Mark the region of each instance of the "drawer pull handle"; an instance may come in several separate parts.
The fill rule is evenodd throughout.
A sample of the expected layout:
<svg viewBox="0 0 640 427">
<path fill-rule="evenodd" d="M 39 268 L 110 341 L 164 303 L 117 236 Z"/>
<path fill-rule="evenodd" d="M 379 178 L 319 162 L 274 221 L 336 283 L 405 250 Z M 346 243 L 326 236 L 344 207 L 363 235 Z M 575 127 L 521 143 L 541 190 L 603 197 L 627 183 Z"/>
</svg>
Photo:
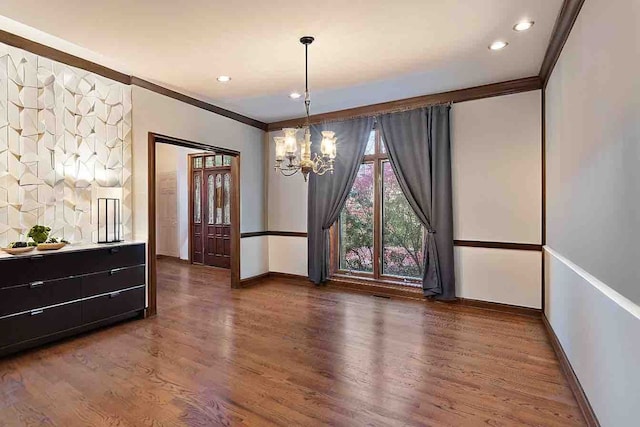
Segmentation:
<svg viewBox="0 0 640 427">
<path fill-rule="evenodd" d="M 113 269 L 109 271 L 109 275 L 113 275 L 121 271 L 123 269 L 119 268 L 115 268 L 117 269 Z"/>
<path fill-rule="evenodd" d="M 29 286 L 31 289 L 35 288 L 40 287 L 44 285 L 44 282 L 42 281 L 36 281 L 31 283 L 30 284 Z"/>
<path fill-rule="evenodd" d="M 34 255 L 29 258 L 34 261 L 39 261 L 45 258 L 44 257 L 43 255 Z"/>
<path fill-rule="evenodd" d="M 32 310 L 30 314 L 32 315 L 30 316 L 34 316 L 42 314 L 44 311 L 43 309 L 39 309 L 37 310 Z"/>
<path fill-rule="evenodd" d="M 110 248 L 109 250 L 111 254 L 113 254 L 118 253 L 120 249 L 116 247 L 117 248 Z"/>
<path fill-rule="evenodd" d="M 113 292 L 109 294 L 110 299 L 111 298 L 114 298 L 120 295 L 120 292 L 118 291 L 114 292 Z"/>
</svg>

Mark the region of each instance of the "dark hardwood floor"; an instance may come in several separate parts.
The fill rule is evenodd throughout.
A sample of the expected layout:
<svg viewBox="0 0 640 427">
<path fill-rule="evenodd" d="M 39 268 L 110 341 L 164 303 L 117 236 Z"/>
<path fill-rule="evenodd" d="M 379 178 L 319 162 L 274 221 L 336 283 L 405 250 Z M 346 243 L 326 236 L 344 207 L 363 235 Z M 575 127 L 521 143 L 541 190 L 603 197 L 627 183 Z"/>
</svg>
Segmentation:
<svg viewBox="0 0 640 427">
<path fill-rule="evenodd" d="M 326 425 L 426 425 L 430 426 L 519 425 L 553 426 L 580 425 L 584 422 L 539 319 L 466 306 L 379 298 L 335 289 L 293 285 L 285 279 L 270 279 L 249 289 L 230 290 L 228 272 L 160 259 L 158 263 L 158 317 L 121 324 L 101 331 L 0 360 L 0 426 L 43 425 L 74 426 L 103 426 Z"/>
</svg>

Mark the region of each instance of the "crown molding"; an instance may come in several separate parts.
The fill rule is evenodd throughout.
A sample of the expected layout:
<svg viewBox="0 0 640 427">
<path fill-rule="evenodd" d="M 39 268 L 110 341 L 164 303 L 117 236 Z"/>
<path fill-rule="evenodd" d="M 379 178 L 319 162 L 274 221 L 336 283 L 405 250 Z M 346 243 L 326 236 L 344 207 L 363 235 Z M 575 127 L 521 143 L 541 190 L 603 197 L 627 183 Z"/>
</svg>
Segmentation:
<svg viewBox="0 0 640 427">
<path fill-rule="evenodd" d="M 67 65 L 85 70 L 127 85 L 135 85 L 188 104 L 214 113 L 253 127 L 266 131 L 267 124 L 251 118 L 166 88 L 157 84 L 149 82 L 140 78 L 123 73 L 99 64 L 51 47 L 5 31 L 0 29 L 0 42 Z"/>
<path fill-rule="evenodd" d="M 262 122 L 240 114 L 180 93 L 151 82 L 142 79 L 135 76 L 131 76 L 131 84 L 177 100 L 185 103 L 214 113 L 265 131 L 267 130 L 267 124 Z"/>
<path fill-rule="evenodd" d="M 548 46 L 540 70 L 539 75 L 545 88 L 552 71 L 560 56 L 562 50 L 568 38 L 585 0 L 564 0 L 561 10 L 556 20 Z"/>
<path fill-rule="evenodd" d="M 11 33 L 6 31 L 0 30 L 0 42 L 61 63 L 88 71 L 118 82 L 129 85 L 131 84 L 131 76 L 79 57 Z"/>
<path fill-rule="evenodd" d="M 315 124 L 330 121 L 335 121 L 358 117 L 378 115 L 395 111 L 451 102 L 454 103 L 524 92 L 541 89 L 542 85 L 539 75 L 530 77 L 450 91 L 414 97 L 331 112 L 314 115 L 310 116 L 310 123 Z M 268 132 L 288 127 L 297 127 L 305 124 L 305 118 L 301 117 L 268 124 Z"/>
</svg>

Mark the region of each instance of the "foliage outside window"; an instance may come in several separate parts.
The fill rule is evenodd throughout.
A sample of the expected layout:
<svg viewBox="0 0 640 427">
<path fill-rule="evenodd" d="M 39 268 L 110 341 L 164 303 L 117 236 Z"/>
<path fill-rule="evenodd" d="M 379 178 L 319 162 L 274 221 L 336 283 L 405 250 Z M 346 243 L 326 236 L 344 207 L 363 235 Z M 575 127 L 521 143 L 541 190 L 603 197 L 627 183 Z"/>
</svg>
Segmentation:
<svg viewBox="0 0 640 427">
<path fill-rule="evenodd" d="M 378 131 L 374 130 L 367 145 L 364 162 L 360 166 L 358 174 L 337 224 L 334 242 L 337 248 L 337 272 L 361 276 L 380 280 L 399 281 L 415 284 L 422 276 L 422 252 L 424 235 L 423 228 L 407 201 L 401 190 Z"/>
</svg>

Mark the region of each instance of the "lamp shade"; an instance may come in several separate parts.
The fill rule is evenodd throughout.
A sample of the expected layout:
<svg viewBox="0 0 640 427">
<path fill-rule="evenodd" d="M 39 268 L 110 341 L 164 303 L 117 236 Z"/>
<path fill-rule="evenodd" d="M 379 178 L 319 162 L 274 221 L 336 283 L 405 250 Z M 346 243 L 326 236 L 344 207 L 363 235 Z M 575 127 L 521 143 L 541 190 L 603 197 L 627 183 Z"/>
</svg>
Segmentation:
<svg viewBox="0 0 640 427">
<path fill-rule="evenodd" d="M 297 150 L 297 141 L 296 137 L 297 129 L 293 128 L 283 128 L 284 134 L 284 139 L 285 151 L 287 155 L 294 155 Z"/>
<path fill-rule="evenodd" d="M 286 152 L 285 142 L 285 138 L 283 137 L 274 137 L 275 145 L 275 153 L 276 161 L 281 161 L 284 159 Z"/>
<path fill-rule="evenodd" d="M 321 151 L 322 155 L 329 158 L 334 159 L 336 155 L 336 141 L 335 132 L 331 131 L 323 131 L 322 134 L 323 138 L 321 144 Z"/>
</svg>

